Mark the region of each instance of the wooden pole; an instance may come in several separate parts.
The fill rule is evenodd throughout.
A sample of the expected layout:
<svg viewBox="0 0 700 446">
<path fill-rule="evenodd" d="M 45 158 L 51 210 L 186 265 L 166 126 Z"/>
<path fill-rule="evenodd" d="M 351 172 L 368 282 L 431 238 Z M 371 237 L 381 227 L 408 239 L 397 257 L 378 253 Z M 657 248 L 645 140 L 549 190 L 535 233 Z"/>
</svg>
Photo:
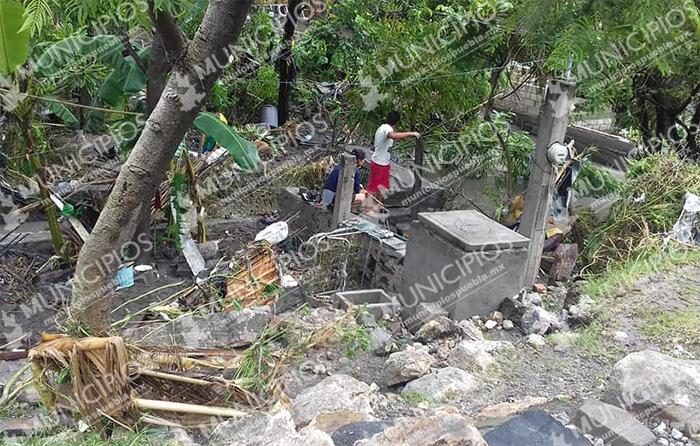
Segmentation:
<svg viewBox="0 0 700 446">
<path fill-rule="evenodd" d="M 164 401 L 135 398 L 133 401 L 135 406 L 141 410 L 153 410 L 171 412 L 176 412 L 201 415 L 229 417 L 241 417 L 249 414 L 248 413 L 225 407 L 214 407 L 192 404 Z"/>
<path fill-rule="evenodd" d="M 351 208 L 354 195 L 354 182 L 356 166 L 355 156 L 345 152 L 342 152 L 340 160 L 340 168 L 334 204 L 332 220 L 332 227 L 337 228 L 340 223 L 351 218 Z"/>
<path fill-rule="evenodd" d="M 550 80 L 540 115 L 540 121 L 535 150 L 532 161 L 530 174 L 525 199 L 525 207 L 520 226 L 519 232 L 530 239 L 529 251 L 524 278 L 524 286 L 528 289 L 532 287 L 539 271 L 541 259 L 545 238 L 546 225 L 550 210 L 554 184 L 556 178 L 555 171 L 547 156 L 548 149 L 555 142 L 564 143 L 569 114 L 574 97 L 575 83 L 569 80 Z"/>
</svg>

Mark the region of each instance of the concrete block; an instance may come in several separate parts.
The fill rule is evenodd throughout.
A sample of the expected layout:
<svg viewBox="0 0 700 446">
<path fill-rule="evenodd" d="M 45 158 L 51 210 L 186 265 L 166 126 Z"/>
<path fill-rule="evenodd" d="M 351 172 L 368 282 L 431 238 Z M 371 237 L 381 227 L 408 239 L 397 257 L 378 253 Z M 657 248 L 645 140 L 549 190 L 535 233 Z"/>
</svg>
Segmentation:
<svg viewBox="0 0 700 446">
<path fill-rule="evenodd" d="M 656 437 L 650 430 L 627 411 L 594 399 L 589 399 L 579 408 L 574 417 L 573 421 L 583 432 L 603 439 L 607 445 L 618 446 L 642 446 L 655 443 Z"/>
<path fill-rule="evenodd" d="M 400 307 L 396 299 L 389 295 L 384 290 L 378 289 L 372 289 L 368 290 L 361 290 L 341 292 L 335 294 L 335 306 L 346 311 L 351 307 L 365 305 L 368 311 L 377 321 L 381 320 L 384 314 L 394 314 Z"/>
<path fill-rule="evenodd" d="M 528 239 L 490 219 L 477 211 L 468 210 L 419 214 L 419 219 L 413 226 L 405 258 L 399 300 L 402 305 L 407 326 L 418 321 L 416 314 L 419 303 L 436 303 L 449 312 L 450 316 L 456 320 L 468 319 L 474 315 L 487 315 L 496 310 L 504 299 L 517 294 L 521 287 L 527 253 Z"/>
</svg>

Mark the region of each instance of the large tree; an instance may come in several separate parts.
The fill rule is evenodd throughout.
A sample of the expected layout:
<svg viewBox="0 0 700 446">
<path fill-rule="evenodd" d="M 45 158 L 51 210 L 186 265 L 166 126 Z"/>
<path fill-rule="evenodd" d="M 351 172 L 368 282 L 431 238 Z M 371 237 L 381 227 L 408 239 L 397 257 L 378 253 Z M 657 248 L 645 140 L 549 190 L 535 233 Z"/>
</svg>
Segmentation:
<svg viewBox="0 0 700 446">
<path fill-rule="evenodd" d="M 121 169 L 113 189 L 92 232 L 80 251 L 74 279 L 70 315 L 73 320 L 94 333 L 105 333 L 109 328 L 110 299 L 113 293 L 112 279 L 120 263 L 122 247 L 133 237 L 143 206 L 150 206 L 150 199 L 163 178 L 170 160 L 221 72 L 217 67 L 229 58 L 254 0 L 210 0 L 203 19 L 192 40 L 188 42 L 170 14 L 156 11 L 153 17 L 154 24 L 173 65 L 171 75 L 136 144 Z"/>
</svg>

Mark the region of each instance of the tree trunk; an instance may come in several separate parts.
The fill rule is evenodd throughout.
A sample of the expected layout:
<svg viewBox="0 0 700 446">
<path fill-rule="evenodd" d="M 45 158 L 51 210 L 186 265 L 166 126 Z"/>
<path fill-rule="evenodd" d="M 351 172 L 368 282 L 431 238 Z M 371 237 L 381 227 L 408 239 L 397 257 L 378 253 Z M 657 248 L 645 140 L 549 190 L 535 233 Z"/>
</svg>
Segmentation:
<svg viewBox="0 0 700 446">
<path fill-rule="evenodd" d="M 148 77 L 146 93 L 146 116 L 150 116 L 156 105 L 165 87 L 168 74 L 172 70 L 172 65 L 168 59 L 165 49 L 161 41 L 162 37 L 156 28 L 151 45 L 150 57 L 147 69 L 145 71 Z M 138 248 L 138 260 L 141 262 L 148 262 L 152 260 L 153 256 L 153 239 L 150 228 L 151 214 L 151 197 L 144 202 L 141 210 L 134 235 L 131 239 Z"/>
<path fill-rule="evenodd" d="M 207 70 L 217 61 L 226 61 L 244 23 L 253 0 L 210 0 L 208 8 L 192 42 L 186 46 L 178 27 L 166 17 L 157 17 L 156 25 L 162 33 L 163 43 L 170 54 L 170 47 L 180 56 L 157 104 L 146 122 L 142 133 L 121 170 L 111 193 L 92 232 L 80 251 L 74 279 L 70 315 L 73 320 L 95 334 L 105 333 L 109 328 L 110 299 L 114 289 L 112 278 L 122 260 L 121 252 L 126 242 L 131 240 L 143 206 L 149 202 L 163 178 L 169 162 L 186 132 L 190 127 L 212 86 L 221 73 L 221 69 Z"/>
<path fill-rule="evenodd" d="M 278 105 L 278 123 L 281 128 L 286 123 L 289 117 L 289 103 L 291 88 L 293 82 L 296 74 L 292 56 L 292 45 L 298 19 L 298 8 L 302 4 L 301 0 L 289 0 L 287 10 L 287 17 L 284 28 L 283 42 L 278 61 L 279 78 Z"/>
</svg>

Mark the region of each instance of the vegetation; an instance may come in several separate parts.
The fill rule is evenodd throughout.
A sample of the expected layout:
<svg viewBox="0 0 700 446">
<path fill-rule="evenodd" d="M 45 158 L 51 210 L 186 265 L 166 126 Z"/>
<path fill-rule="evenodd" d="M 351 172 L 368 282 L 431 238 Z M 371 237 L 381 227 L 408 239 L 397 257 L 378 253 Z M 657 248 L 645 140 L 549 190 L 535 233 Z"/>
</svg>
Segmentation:
<svg viewBox="0 0 700 446">
<path fill-rule="evenodd" d="M 588 229 L 583 254 L 588 269 L 599 272 L 611 266 L 632 260 L 643 261 L 656 254 L 659 249 L 665 249 L 669 246 L 663 239 L 663 235 L 669 232 L 676 221 L 683 207 L 685 192 L 698 193 L 700 189 L 700 166 L 686 162 L 673 153 L 663 152 L 630 163 L 627 181 L 618 198 L 612 206 L 609 215 L 601 225 Z"/>
</svg>

